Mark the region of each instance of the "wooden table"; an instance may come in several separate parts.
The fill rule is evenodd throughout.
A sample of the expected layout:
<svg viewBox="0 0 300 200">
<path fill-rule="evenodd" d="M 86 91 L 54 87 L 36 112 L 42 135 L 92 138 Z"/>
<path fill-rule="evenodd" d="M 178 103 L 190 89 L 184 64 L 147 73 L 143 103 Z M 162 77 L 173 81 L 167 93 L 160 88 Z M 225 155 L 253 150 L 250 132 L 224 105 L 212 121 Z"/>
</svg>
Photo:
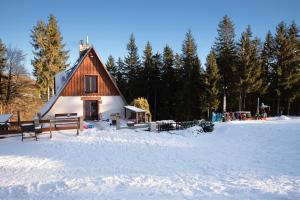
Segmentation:
<svg viewBox="0 0 300 200">
<path fill-rule="evenodd" d="M 21 127 L 22 135 L 22 143 L 24 139 L 27 138 L 33 138 L 31 137 L 35 138 L 36 142 L 38 139 L 38 137 L 37 137 L 40 132 L 41 134 L 41 129 L 40 125 L 38 128 L 35 124 L 23 124 L 19 127 Z M 25 133 L 34 133 L 34 135 L 32 136 L 26 136 L 25 138 Z"/>
</svg>

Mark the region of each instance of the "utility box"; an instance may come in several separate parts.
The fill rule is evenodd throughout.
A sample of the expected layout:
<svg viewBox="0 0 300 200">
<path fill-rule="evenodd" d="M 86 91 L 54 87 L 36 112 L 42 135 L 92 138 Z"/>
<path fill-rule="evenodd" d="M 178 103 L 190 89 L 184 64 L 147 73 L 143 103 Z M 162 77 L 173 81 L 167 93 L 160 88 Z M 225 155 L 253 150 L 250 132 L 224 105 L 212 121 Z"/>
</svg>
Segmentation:
<svg viewBox="0 0 300 200">
<path fill-rule="evenodd" d="M 149 122 L 150 130 L 150 132 L 157 132 L 157 127 L 156 122 Z"/>
<path fill-rule="evenodd" d="M 120 115 L 118 112 L 115 116 L 116 124 L 116 128 L 117 130 L 120 129 Z"/>
</svg>

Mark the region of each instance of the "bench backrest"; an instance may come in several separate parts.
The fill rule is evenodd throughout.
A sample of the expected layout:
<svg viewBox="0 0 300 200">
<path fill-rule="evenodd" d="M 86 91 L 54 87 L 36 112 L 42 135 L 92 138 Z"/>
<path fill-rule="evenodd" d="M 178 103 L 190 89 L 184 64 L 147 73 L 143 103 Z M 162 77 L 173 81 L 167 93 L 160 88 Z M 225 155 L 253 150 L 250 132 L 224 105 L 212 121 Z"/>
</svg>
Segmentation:
<svg viewBox="0 0 300 200">
<path fill-rule="evenodd" d="M 54 117 L 62 117 L 73 116 L 77 116 L 77 113 L 58 113 L 54 115 L 56 116 Z"/>
</svg>

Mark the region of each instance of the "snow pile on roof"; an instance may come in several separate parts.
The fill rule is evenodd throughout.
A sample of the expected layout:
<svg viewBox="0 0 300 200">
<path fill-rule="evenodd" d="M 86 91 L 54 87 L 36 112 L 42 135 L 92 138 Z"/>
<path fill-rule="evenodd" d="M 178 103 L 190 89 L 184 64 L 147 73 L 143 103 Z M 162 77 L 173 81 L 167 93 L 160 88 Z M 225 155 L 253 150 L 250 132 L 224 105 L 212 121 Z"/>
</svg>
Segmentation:
<svg viewBox="0 0 300 200">
<path fill-rule="evenodd" d="M 197 135 L 193 131 L 196 127 L 186 130 L 167 132 L 162 132 L 158 134 L 145 131 L 123 129 L 117 131 L 106 123 L 103 127 L 107 130 L 88 129 L 76 136 L 76 130 L 55 132 L 51 141 L 48 134 L 41 134 L 38 142 L 28 139 L 21 144 L 21 137 L 13 137 L 0 140 L 0 199 L 129 199 L 133 200 L 168 199 L 290 199 L 300 199 L 300 158 L 300 143 L 300 119 L 268 121 L 253 123 L 216 123 L 214 132 Z"/>
<path fill-rule="evenodd" d="M 125 108 L 134 112 L 147 112 L 145 110 L 138 108 L 134 106 L 126 105 L 128 106 L 124 106 Z"/>
<path fill-rule="evenodd" d="M 55 89 L 56 91 L 60 91 L 60 90 L 66 81 L 67 80 L 67 76 L 65 71 L 63 71 L 61 72 L 56 75 L 55 76 Z"/>
<path fill-rule="evenodd" d="M 54 103 L 57 97 L 57 95 L 52 96 L 49 100 L 49 102 L 48 100 L 40 110 L 41 117 L 42 115 L 43 117 L 45 113 L 48 112 L 48 111 Z"/>
</svg>

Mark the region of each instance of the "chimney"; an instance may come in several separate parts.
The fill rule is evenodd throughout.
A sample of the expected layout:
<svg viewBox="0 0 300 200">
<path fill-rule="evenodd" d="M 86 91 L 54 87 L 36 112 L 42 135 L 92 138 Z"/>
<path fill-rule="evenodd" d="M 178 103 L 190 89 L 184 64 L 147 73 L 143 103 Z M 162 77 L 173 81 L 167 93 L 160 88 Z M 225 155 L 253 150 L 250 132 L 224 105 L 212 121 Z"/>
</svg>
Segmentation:
<svg viewBox="0 0 300 200">
<path fill-rule="evenodd" d="M 81 57 L 83 52 L 87 49 L 91 47 L 90 46 L 88 43 L 88 35 L 85 43 L 83 40 L 80 40 L 79 52 L 79 56 Z"/>
</svg>

